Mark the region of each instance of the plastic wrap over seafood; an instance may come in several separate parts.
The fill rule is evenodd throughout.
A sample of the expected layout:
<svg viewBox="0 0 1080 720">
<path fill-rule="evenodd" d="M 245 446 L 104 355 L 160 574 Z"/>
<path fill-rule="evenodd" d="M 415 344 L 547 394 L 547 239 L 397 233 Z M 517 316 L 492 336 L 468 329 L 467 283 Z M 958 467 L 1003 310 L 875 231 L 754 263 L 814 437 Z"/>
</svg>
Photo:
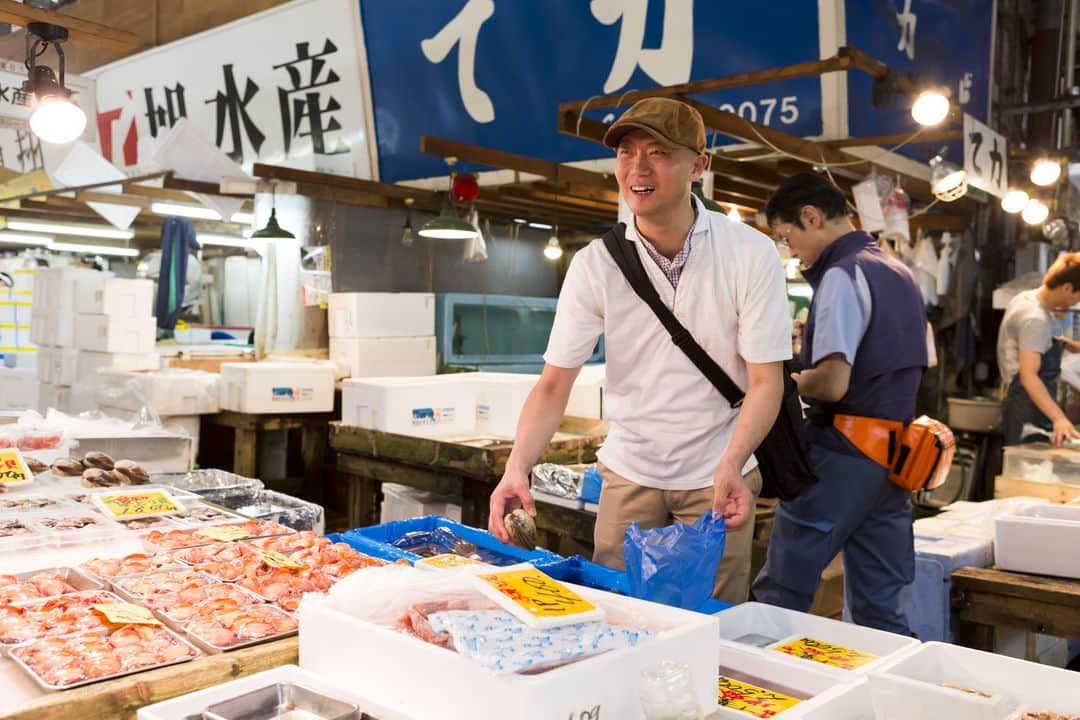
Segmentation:
<svg viewBox="0 0 1080 720">
<path fill-rule="evenodd" d="M 254 540 L 250 544 L 261 549 L 287 554 L 302 550 L 308 550 L 313 548 L 329 546 L 332 541 L 312 531 L 302 531 L 291 535 Z"/>
<path fill-rule="evenodd" d="M 159 570 L 170 570 L 183 569 L 182 565 L 178 563 L 169 555 L 150 555 L 143 553 L 134 553 L 121 558 L 95 558 L 82 563 L 79 567 L 97 577 L 107 579 L 151 572 Z"/>
<path fill-rule="evenodd" d="M 138 598 L 150 599 L 177 592 L 190 587 L 199 587 L 216 582 L 213 578 L 198 572 L 190 568 L 185 568 L 181 570 L 167 570 L 119 579 L 115 582 L 115 586 L 123 592 Z"/>
<path fill-rule="evenodd" d="M 95 604 L 104 604 L 121 602 L 114 594 L 102 591 L 83 591 L 64 595 L 40 602 L 21 607 L 10 605 L 0 605 L 0 644 L 13 644 L 39 638 L 63 635 L 102 628 L 106 624 L 104 619 L 91 607 Z"/>
<path fill-rule="evenodd" d="M 79 589 L 69 584 L 63 574 L 55 572 L 42 572 L 33 575 L 25 580 L 20 581 L 13 575 L 0 575 L 0 604 L 6 604 L 31 601 L 74 592 Z"/>
<path fill-rule="evenodd" d="M 266 605 L 256 606 L 242 606 L 228 600 L 218 600 L 205 605 L 185 627 L 185 631 L 196 640 L 214 649 L 222 650 L 241 645 L 290 634 L 297 630 L 298 624 L 295 618 L 278 608 Z"/>
<path fill-rule="evenodd" d="M 177 624 L 187 623 L 200 614 L 207 614 L 212 607 L 222 607 L 221 604 L 214 606 L 215 601 L 225 600 L 230 602 L 225 607 L 238 607 L 263 604 L 263 599 L 247 591 L 232 584 L 191 585 L 176 592 L 160 595 L 146 601 L 147 606 L 163 615 L 170 621 Z"/>
</svg>

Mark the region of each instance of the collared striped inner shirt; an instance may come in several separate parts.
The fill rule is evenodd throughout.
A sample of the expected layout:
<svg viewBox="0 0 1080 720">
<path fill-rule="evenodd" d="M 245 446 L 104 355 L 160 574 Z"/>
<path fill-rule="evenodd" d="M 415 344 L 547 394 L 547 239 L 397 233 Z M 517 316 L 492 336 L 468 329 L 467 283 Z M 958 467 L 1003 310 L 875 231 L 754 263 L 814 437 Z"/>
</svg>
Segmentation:
<svg viewBox="0 0 1080 720">
<path fill-rule="evenodd" d="M 682 249 L 670 260 L 659 252 L 649 241 L 638 233 L 642 240 L 645 249 L 670 282 L 673 288 L 676 289 L 692 247 L 692 237 L 697 220 L 697 216 L 695 213 L 695 219 L 688 233 Z"/>
</svg>

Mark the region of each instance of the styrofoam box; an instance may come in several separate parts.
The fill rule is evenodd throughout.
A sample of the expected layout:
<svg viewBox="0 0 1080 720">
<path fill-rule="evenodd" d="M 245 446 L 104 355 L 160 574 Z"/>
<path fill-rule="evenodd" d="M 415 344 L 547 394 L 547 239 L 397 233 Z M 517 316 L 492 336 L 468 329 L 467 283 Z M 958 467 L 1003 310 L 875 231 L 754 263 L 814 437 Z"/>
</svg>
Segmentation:
<svg viewBox="0 0 1080 720">
<path fill-rule="evenodd" d="M 138 319 L 153 316 L 153 300 L 154 282 L 148 279 L 126 279 L 110 277 L 100 273 L 93 276 L 80 277 L 76 281 L 76 306 L 81 314 L 106 315 L 123 319 Z"/>
<path fill-rule="evenodd" d="M 803 709 L 800 715 L 801 720 L 875 720 L 872 697 L 868 679 L 861 677 L 856 682 L 846 685 L 845 689 L 832 693 L 826 698 L 822 698 L 812 707 Z M 785 712 L 781 717 L 786 720 L 788 716 Z"/>
<path fill-rule="evenodd" d="M 354 378 L 343 381 L 342 404 L 342 424 L 379 430 L 385 432 L 424 437 L 443 437 L 473 434 L 476 428 L 476 399 L 474 390 L 469 383 L 458 381 L 447 381 L 445 375 L 428 378 Z"/>
<path fill-rule="evenodd" d="M 129 459 L 137 463 L 150 473 L 189 473 L 194 465 L 194 442 L 192 438 L 163 431 L 156 434 L 112 436 L 93 436 L 76 434 L 73 439 L 77 441 L 79 450 L 81 454 L 91 451 L 103 452 L 116 459 Z"/>
<path fill-rule="evenodd" d="M 39 364 L 39 376 L 43 377 L 45 382 L 63 386 L 75 386 L 78 382 L 77 365 L 79 353 L 78 349 L 62 347 L 55 347 L 47 349 Z M 40 375 L 44 372 L 45 376 Z"/>
<path fill-rule="evenodd" d="M 20 410 L 37 409 L 39 400 L 38 385 L 35 379 L 36 375 L 36 370 L 29 368 L 14 368 L 0 367 L 0 409 L 7 410 Z"/>
<path fill-rule="evenodd" d="M 160 358 L 155 352 L 145 353 L 126 353 L 100 352 L 79 350 L 76 364 L 76 381 L 80 384 L 87 383 L 96 384 L 100 367 L 131 371 L 144 370 L 157 370 L 160 366 Z"/>
<path fill-rule="evenodd" d="M 877 720 L 1000 720 L 1018 709 L 1073 714 L 1080 713 L 1080 683 L 1073 672 L 948 644 L 932 642 L 915 648 L 869 675 L 870 688 Z M 989 699 L 952 688 L 942 686 L 946 683 L 961 688 L 967 688 L 991 694 Z"/>
<path fill-rule="evenodd" d="M 31 317 L 29 336 L 31 342 L 39 346 L 45 345 L 63 347 L 74 347 L 75 341 L 76 315 L 72 314 L 65 315 L 58 311 L 40 312 L 34 307 Z"/>
<path fill-rule="evenodd" d="M 75 329 L 75 342 L 78 349 L 110 353 L 153 353 L 156 339 L 156 318 L 146 317 L 129 319 L 117 318 L 106 315 L 81 315 L 77 317 Z"/>
<path fill-rule="evenodd" d="M 539 378 L 537 375 L 488 373 L 464 373 L 459 376 L 473 383 L 476 394 L 476 430 L 478 434 L 491 435 L 496 437 L 513 438 L 516 433 L 517 424 L 526 400 Z"/>
<path fill-rule="evenodd" d="M 435 306 L 433 293 L 330 293 L 328 304 L 328 324 L 330 337 L 343 338 L 377 338 L 433 336 L 435 332 Z"/>
<path fill-rule="evenodd" d="M 331 337 L 329 341 L 329 354 L 332 361 L 348 370 L 348 377 L 378 377 L 435 375 L 437 368 L 437 356 L 434 336 L 420 337 L 350 338 Z"/>
<path fill-rule="evenodd" d="M 217 413 L 220 409 L 219 398 L 220 376 L 216 373 L 182 369 L 169 369 L 153 371 L 130 371 L 111 369 L 98 370 L 97 394 L 97 404 L 136 412 L 144 407 L 149 407 L 162 416 L 179 416 Z"/>
<path fill-rule="evenodd" d="M 384 482 L 381 486 L 383 497 L 380 512 L 380 523 L 384 523 L 433 515 L 445 517 L 461 523 L 461 499 L 420 490 L 397 484 Z"/>
<path fill-rule="evenodd" d="M 1080 507 L 1049 504 L 1030 506 L 996 518 L 995 550 L 996 564 L 999 569 L 1028 573 L 1080 579 L 1080 553 L 1075 550 L 1080 547 Z"/>
<path fill-rule="evenodd" d="M 76 300 L 76 284 L 79 279 L 102 277 L 100 272 L 86 268 L 66 267 L 57 267 L 53 268 L 38 268 L 35 274 L 34 287 L 34 312 L 53 314 L 73 318 L 77 311 Z"/>
<path fill-rule="evenodd" d="M 822 671 L 808 663 L 795 666 L 778 661 L 770 657 L 746 651 L 742 647 L 722 644 L 719 649 L 719 659 L 720 673 L 726 668 L 753 676 L 761 681 L 761 686 L 770 687 L 780 686 L 811 696 L 795 706 L 779 714 L 784 720 L 801 720 L 806 714 L 834 703 L 838 698 L 849 692 L 852 686 L 852 678 L 841 678 Z M 729 718 L 733 720 L 746 720 L 751 716 L 744 712 L 720 706 L 708 718 Z M 706 713 L 715 705 L 711 704 L 702 708 Z M 716 702 L 715 693 L 712 703 Z"/>
<path fill-rule="evenodd" d="M 310 594 L 305 597 L 298 612 L 300 627 L 299 666 L 410 717 L 450 720 L 501 720 L 509 716 L 519 720 L 545 720 L 584 716 L 638 720 L 643 717 L 636 689 L 643 670 L 664 660 L 685 663 L 691 670 L 695 695 L 703 709 L 716 705 L 716 675 L 719 640 L 713 617 L 567 584 L 591 602 L 620 607 L 650 626 L 670 628 L 633 648 L 611 651 L 536 675 L 498 675 L 461 656 L 392 629 L 350 616 L 330 606 L 331 599 Z M 423 679 L 421 692 L 414 683 L 401 681 L 410 677 Z"/>
<path fill-rule="evenodd" d="M 223 363 L 220 367 L 220 403 L 221 409 L 249 413 L 285 413 L 328 412 L 333 411 L 335 378 L 334 365 L 327 363 L 256 362 L 252 363 Z"/>
<path fill-rule="evenodd" d="M 952 572 L 963 567 L 987 567 L 993 563 L 993 545 L 991 540 L 983 538 L 930 538 L 917 536 L 914 540 L 915 556 L 915 581 L 902 590 L 899 599 L 901 612 L 906 616 L 909 626 L 921 641 L 950 641 L 954 634 L 950 596 Z"/>
<path fill-rule="evenodd" d="M 604 380 L 583 379 L 580 375 L 572 387 L 564 415 L 570 416 L 600 419 L 604 417 L 603 406 Z"/>
<path fill-rule="evenodd" d="M 882 665 L 895 655 L 919 643 L 916 639 L 874 629 L 755 602 L 747 602 L 717 613 L 721 642 L 754 654 L 761 654 L 779 662 L 801 667 L 810 665 L 816 670 L 834 675 L 841 679 L 848 679 L 854 674 L 865 674 Z M 764 636 L 780 641 L 790 639 L 794 636 L 807 637 L 877 656 L 877 659 L 853 671 L 801 659 L 767 648 L 762 648 L 738 642 L 738 638 L 751 634 Z"/>
</svg>

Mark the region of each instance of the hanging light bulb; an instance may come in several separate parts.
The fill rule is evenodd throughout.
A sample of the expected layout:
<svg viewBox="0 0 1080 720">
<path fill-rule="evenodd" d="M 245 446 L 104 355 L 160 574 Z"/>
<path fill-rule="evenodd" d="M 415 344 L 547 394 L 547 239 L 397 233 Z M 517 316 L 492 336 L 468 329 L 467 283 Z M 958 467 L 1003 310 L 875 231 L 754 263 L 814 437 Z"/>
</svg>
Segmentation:
<svg viewBox="0 0 1080 720">
<path fill-rule="evenodd" d="M 929 162 L 931 167 L 930 182 L 932 192 L 937 199 L 947 203 L 960 199 L 966 194 L 968 185 L 966 171 L 961 168 L 954 163 L 945 160 L 940 153 Z"/>
<path fill-rule="evenodd" d="M 1011 214 L 1019 213 L 1025 208 L 1030 198 L 1026 191 L 1014 189 L 1010 189 L 1006 193 L 1001 202 L 1001 206 L 1004 211 Z"/>
<path fill-rule="evenodd" d="M 34 95 L 34 100 L 29 122 L 32 132 L 46 143 L 61 144 L 72 142 L 80 136 L 86 127 L 86 116 L 82 109 L 71 101 L 71 91 L 64 86 L 65 74 L 65 59 L 61 43 L 67 40 L 69 31 L 65 28 L 47 23 L 32 22 L 27 25 L 28 39 L 33 39 L 26 61 L 28 76 L 22 87 L 23 92 Z M 59 79 L 50 67 L 36 64 L 37 60 L 52 45 L 58 56 Z"/>
<path fill-rule="evenodd" d="M 1049 214 L 1049 209 L 1042 201 L 1032 198 L 1022 211 L 1022 219 L 1027 223 L 1031 225 L 1038 225 L 1044 222 L 1047 218 Z"/>
<path fill-rule="evenodd" d="M 444 239 L 448 240 L 463 239 L 469 239 L 475 237 L 477 233 L 476 229 L 467 221 L 459 217 L 450 199 L 449 193 L 447 195 L 442 210 L 439 216 L 426 222 L 418 233 L 422 237 L 434 239 Z"/>
<path fill-rule="evenodd" d="M 742 218 L 737 206 L 735 204 L 731 204 L 727 216 L 729 219 L 735 222 L 740 223 L 742 222 Z"/>
<path fill-rule="evenodd" d="M 1030 175 L 1031 182 L 1039 186 L 1049 186 L 1056 182 L 1059 178 L 1061 174 L 1061 166 L 1059 161 L 1046 158 L 1042 158 L 1036 162 L 1032 168 Z"/>
<path fill-rule="evenodd" d="M 561 247 L 560 242 L 556 234 L 553 233 L 549 239 L 547 245 L 543 251 L 545 258 L 552 261 L 558 260 L 563 254 L 563 250 Z"/>
<path fill-rule="evenodd" d="M 948 115 L 950 108 L 950 104 L 948 98 L 940 92 L 935 90 L 926 90 L 919 94 L 912 106 L 911 113 L 914 120 L 919 124 L 925 126 L 932 126 L 940 124 Z"/>
</svg>

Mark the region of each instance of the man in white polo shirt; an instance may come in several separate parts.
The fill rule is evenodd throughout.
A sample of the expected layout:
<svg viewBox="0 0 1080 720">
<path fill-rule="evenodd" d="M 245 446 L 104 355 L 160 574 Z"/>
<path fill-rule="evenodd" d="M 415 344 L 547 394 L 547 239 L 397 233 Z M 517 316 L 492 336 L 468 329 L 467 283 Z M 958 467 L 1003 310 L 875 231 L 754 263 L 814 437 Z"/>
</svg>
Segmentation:
<svg viewBox="0 0 1080 720">
<path fill-rule="evenodd" d="M 762 482 L 752 454 L 776 420 L 783 392 L 782 361 L 791 358 L 791 325 L 783 267 L 770 238 L 707 208 L 691 193 L 691 183 L 700 178 L 706 166 L 704 124 L 698 111 L 683 103 L 661 97 L 636 102 L 605 134 L 604 144 L 616 150 L 616 175 L 621 195 L 635 216 L 626 231 L 661 299 L 703 348 L 747 394 L 739 410 L 732 407 L 674 343 L 649 306 L 635 294 L 601 240 L 596 240 L 574 256 L 563 284 L 541 376 L 524 405 L 505 475 L 491 496 L 489 529 L 505 542 L 504 514 L 519 506 L 536 515 L 528 484 L 530 471 L 561 421 L 574 380 L 603 332 L 606 349 L 605 407 L 610 429 L 598 456 L 603 486 L 595 530 L 595 561 L 622 570 L 624 533 L 633 520 L 647 530 L 677 521 L 690 524 L 710 509 L 724 516 L 729 532 L 714 596 L 732 603 L 747 599 L 755 497 Z"/>
</svg>

